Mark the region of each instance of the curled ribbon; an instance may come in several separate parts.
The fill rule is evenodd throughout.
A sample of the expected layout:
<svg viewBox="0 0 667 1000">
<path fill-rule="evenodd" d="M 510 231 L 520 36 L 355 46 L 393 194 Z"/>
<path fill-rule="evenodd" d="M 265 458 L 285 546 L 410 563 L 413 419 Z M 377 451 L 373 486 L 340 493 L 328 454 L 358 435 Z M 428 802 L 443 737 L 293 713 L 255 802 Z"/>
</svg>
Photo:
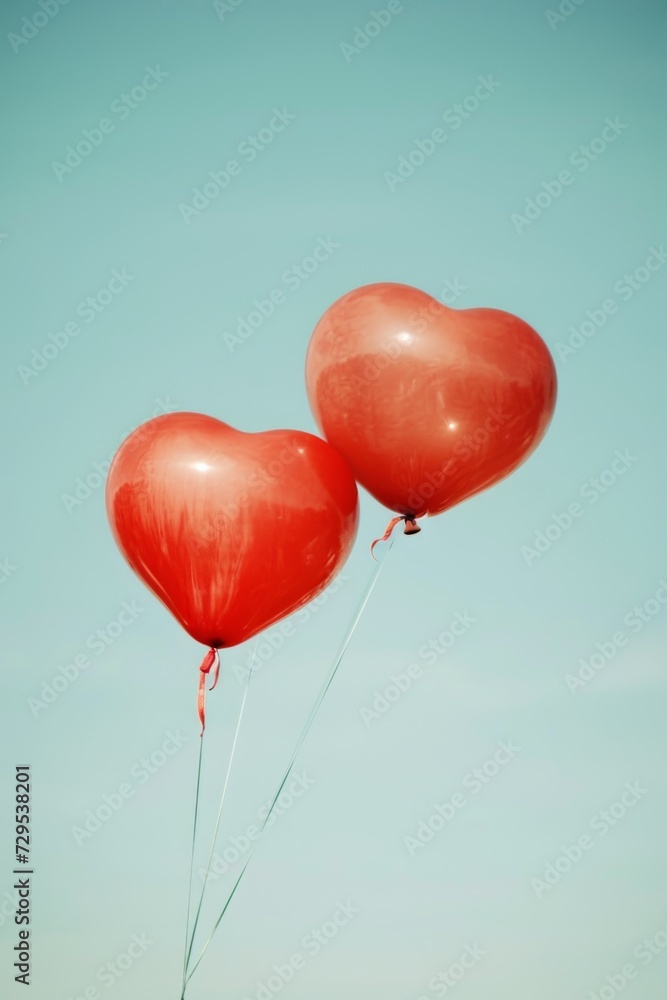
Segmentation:
<svg viewBox="0 0 667 1000">
<path fill-rule="evenodd" d="M 391 520 L 388 525 L 383 536 L 373 541 L 370 548 L 371 554 L 374 559 L 374 548 L 378 543 L 387 541 L 390 537 L 394 529 L 399 522 L 404 521 L 405 523 L 404 533 L 409 535 L 418 533 L 422 530 L 418 525 L 414 517 L 410 515 L 399 515 Z"/>
<path fill-rule="evenodd" d="M 200 674 L 198 697 L 198 713 L 201 724 L 201 736 L 203 737 L 205 726 L 206 686 L 206 678 L 213 668 L 213 683 L 210 688 L 211 691 L 215 688 L 219 680 L 220 664 L 220 658 L 217 649 L 211 648 L 207 653 L 199 668 Z"/>
</svg>

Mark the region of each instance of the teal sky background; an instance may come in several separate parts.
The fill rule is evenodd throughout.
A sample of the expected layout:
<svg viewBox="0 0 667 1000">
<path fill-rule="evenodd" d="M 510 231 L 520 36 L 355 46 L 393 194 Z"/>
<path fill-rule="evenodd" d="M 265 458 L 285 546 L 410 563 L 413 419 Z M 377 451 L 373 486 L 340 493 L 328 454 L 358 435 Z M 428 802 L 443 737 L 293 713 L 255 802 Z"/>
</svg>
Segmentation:
<svg viewBox="0 0 667 1000">
<path fill-rule="evenodd" d="M 92 987 L 115 1000 L 179 997 L 197 744 L 196 687 L 201 651 L 142 586 L 117 553 L 107 526 L 101 481 L 76 505 L 64 500 L 157 408 L 201 410 L 249 432 L 285 426 L 315 430 L 304 393 L 303 366 L 309 335 L 326 306 L 354 286 L 376 281 L 405 281 L 461 307 L 494 306 L 519 314 L 539 331 L 557 357 L 560 391 L 556 417 L 541 448 L 510 480 L 429 523 L 417 538 L 398 537 L 361 624 L 295 770 L 313 784 L 264 836 L 224 925 L 188 989 L 191 1000 L 262 1000 L 261 984 L 298 953 L 306 963 L 278 993 L 290 1000 L 420 1000 L 445 995 L 433 978 L 475 944 L 486 953 L 456 986 L 456 1000 L 590 1000 L 629 962 L 637 971 L 623 992 L 630 1000 L 655 1000 L 667 976 L 667 952 L 634 950 L 667 929 L 665 885 L 665 651 L 667 604 L 650 603 L 667 577 L 664 523 L 666 262 L 628 294 L 626 279 L 667 243 L 664 191 L 665 7 L 656 0 L 588 0 L 552 26 L 546 0 L 411 0 L 362 51 L 343 53 L 379 3 L 243 0 L 227 13 L 206 2 L 71 0 L 15 52 L 9 37 L 42 8 L 28 0 L 7 0 L 0 15 L 4 109 L 1 206 L 3 467 L 0 600 L 5 624 L 0 737 L 0 994 L 21 997 L 12 969 L 13 766 L 30 762 L 34 776 L 34 1000 L 76 1000 Z M 242 835 L 274 788 L 372 571 L 368 543 L 384 531 L 388 512 L 363 494 L 359 541 L 337 588 L 253 677 L 219 849 Z M 199 857 L 205 857 L 243 687 L 235 671 L 252 651 L 252 643 L 224 655 L 222 686 L 210 697 Z M 404 842 L 494 754 L 500 740 L 522 748 L 428 844 L 410 853 Z M 20 374 L 117 270 L 133 277 L 118 295 L 35 375 Z M 179 207 L 234 157 L 241 173 L 188 224 Z M 439 125 L 446 142 L 392 192 L 385 176 Z M 572 693 L 565 681 L 620 629 L 629 639 L 593 680 Z M 247 341 L 230 349 L 227 334 L 277 287 L 287 298 Z M 520 233 L 511 218 L 566 168 L 575 180 Z M 586 833 L 594 846 L 541 897 L 531 882 Z M 72 830 L 128 781 L 134 793 L 97 833 L 78 844 Z M 78 166 L 58 179 L 52 165 L 106 117 L 116 126 Z M 268 125 L 276 108 L 297 116 L 251 163 L 238 154 L 239 144 Z M 361 715 L 411 662 L 423 675 L 379 719 Z M 360 912 L 315 956 L 302 941 L 349 902 Z M 584 513 L 537 558 L 521 551 L 577 500 Z M 558 346 L 610 297 L 618 308 L 598 331 L 565 357 Z M 457 129 L 442 117 L 490 75 L 500 86 Z M 476 620 L 432 666 L 418 651 L 450 626 L 457 613 Z M 603 837 L 590 822 L 622 797 L 627 782 L 647 790 Z M 62 668 L 86 652 L 91 664 L 47 707 L 34 705 Z M 627 126 L 583 172 L 569 158 L 601 135 L 608 117 Z M 296 290 L 282 276 L 311 254 L 320 238 L 339 245 Z M 168 76 L 123 119 L 111 106 L 144 79 L 149 66 Z M 142 610 L 99 656 L 87 638 L 117 619 L 124 601 Z M 580 491 L 611 466 L 617 451 L 630 453 L 627 469 L 592 504 Z M 136 936 L 153 942 L 121 977 L 96 977 Z M 169 731 L 188 739 L 143 785 L 140 761 L 159 751 Z M 212 885 L 201 926 L 209 929 L 239 863 Z M 648 602 L 645 622 L 635 632 L 625 617 Z"/>
</svg>

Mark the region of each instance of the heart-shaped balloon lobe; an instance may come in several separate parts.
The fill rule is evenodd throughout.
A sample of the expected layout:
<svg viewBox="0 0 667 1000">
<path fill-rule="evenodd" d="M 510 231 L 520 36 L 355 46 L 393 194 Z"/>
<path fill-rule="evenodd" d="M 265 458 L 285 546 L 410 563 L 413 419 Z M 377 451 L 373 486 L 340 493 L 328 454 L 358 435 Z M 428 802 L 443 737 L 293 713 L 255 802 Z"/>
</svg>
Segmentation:
<svg viewBox="0 0 667 1000">
<path fill-rule="evenodd" d="M 528 457 L 544 436 L 555 406 L 557 383 L 554 362 L 543 340 L 525 321 L 503 311 L 481 308 L 460 311 L 448 308 L 422 291 L 409 286 L 387 283 L 364 286 L 340 298 L 323 316 L 313 333 L 307 356 L 306 375 L 309 400 L 317 422 L 327 440 L 345 457 L 358 482 L 382 503 L 397 513 L 416 517 L 439 513 L 502 480 Z"/>
<path fill-rule="evenodd" d="M 115 540 L 129 564 L 194 639 L 215 649 L 239 644 L 307 603 L 324 589 L 346 561 L 357 533 L 358 499 L 356 484 L 344 460 L 328 443 L 308 433 L 291 430 L 243 433 L 209 416 L 196 413 L 172 413 L 155 418 L 134 431 L 121 446 L 112 463 L 107 481 L 107 509 Z"/>
</svg>

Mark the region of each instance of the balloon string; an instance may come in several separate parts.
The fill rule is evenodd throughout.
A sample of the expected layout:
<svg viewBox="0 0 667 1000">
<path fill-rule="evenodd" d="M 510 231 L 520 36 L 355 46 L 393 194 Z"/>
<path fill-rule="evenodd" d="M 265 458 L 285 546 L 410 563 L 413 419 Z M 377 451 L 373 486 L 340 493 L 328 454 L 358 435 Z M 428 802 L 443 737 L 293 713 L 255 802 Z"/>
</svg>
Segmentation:
<svg viewBox="0 0 667 1000">
<path fill-rule="evenodd" d="M 214 689 L 218 683 L 220 668 L 220 659 L 217 649 L 212 647 L 207 653 L 200 667 L 200 673 L 198 695 L 198 713 L 201 725 L 201 737 L 203 737 L 205 729 L 206 701 L 206 677 L 210 672 L 212 667 L 214 667 L 213 681 L 210 690 Z"/>
<path fill-rule="evenodd" d="M 292 756 L 253 844 L 227 900 L 196 962 L 185 979 L 188 984 L 202 960 L 236 893 L 254 853 L 292 770 L 302 746 L 306 739 L 326 695 L 334 680 L 355 630 L 376 584 L 381 570 L 386 560 L 386 556 L 374 570 L 355 616 L 342 644 L 331 670 L 319 695 L 293 752 Z"/>
<path fill-rule="evenodd" d="M 185 986 L 189 954 L 188 949 L 194 861 L 200 796 L 203 750 L 203 739 L 205 727 L 206 676 L 215 664 L 214 679 L 211 690 L 215 687 L 219 679 L 220 661 L 216 648 L 209 649 L 200 666 L 200 675 L 198 695 L 198 714 L 202 726 L 198 762 L 191 852 L 187 904 L 183 971 L 183 991 Z"/>
<path fill-rule="evenodd" d="M 183 964 L 183 990 L 185 987 L 187 968 L 187 955 L 191 906 L 192 886 L 193 880 L 195 847 L 200 795 L 203 749 L 204 741 L 200 738 L 196 786 L 196 790 L 193 825 L 188 894 L 185 936 L 184 961 Z"/>
<path fill-rule="evenodd" d="M 247 677 L 234 737 L 226 773 L 208 860 L 204 879 L 188 947 L 186 938 L 186 947 L 187 951 L 184 971 L 183 990 L 186 982 L 185 978 L 193 947 L 211 867 L 221 822 L 222 814 L 237 746 L 240 731 L 245 709 L 251 677 L 254 667 L 259 638 L 257 637 L 252 656 L 250 668 Z"/>
</svg>

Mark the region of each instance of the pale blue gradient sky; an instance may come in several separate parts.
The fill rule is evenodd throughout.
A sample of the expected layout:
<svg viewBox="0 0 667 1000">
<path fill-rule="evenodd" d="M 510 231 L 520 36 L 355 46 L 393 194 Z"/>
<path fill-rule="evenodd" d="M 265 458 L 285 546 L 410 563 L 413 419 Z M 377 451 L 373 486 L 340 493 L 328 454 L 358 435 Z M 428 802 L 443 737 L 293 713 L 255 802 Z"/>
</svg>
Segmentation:
<svg viewBox="0 0 667 1000">
<path fill-rule="evenodd" d="M 10 887 L 12 765 L 30 759 L 35 777 L 34 999 L 68 1000 L 95 984 L 114 1000 L 178 996 L 196 748 L 195 671 L 202 653 L 123 565 L 107 530 L 101 485 L 69 513 L 62 499 L 159 406 L 206 411 L 244 430 L 289 426 L 314 430 L 302 379 L 309 333 L 326 306 L 351 287 L 381 279 L 415 284 L 438 297 L 448 281 L 466 285 L 455 306 L 494 306 L 516 312 L 537 328 L 553 350 L 610 296 L 620 309 L 576 354 L 558 363 L 560 394 L 556 417 L 542 448 L 511 480 L 426 525 L 417 539 L 399 539 L 297 769 L 316 782 L 266 835 L 215 946 L 192 982 L 191 1000 L 252 999 L 273 968 L 305 949 L 301 939 L 350 899 L 361 913 L 281 991 L 289 1000 L 408 1000 L 436 996 L 428 981 L 476 941 L 487 953 L 456 988 L 459 1000 L 587 998 L 628 961 L 639 967 L 630 997 L 653 1000 L 664 981 L 667 953 L 644 968 L 633 949 L 665 926 L 665 606 L 585 689 L 571 695 L 563 678 L 619 629 L 634 606 L 650 599 L 667 573 L 664 545 L 664 314 L 666 266 L 626 302 L 613 286 L 667 239 L 663 190 L 665 9 L 655 1 L 588 0 L 552 31 L 541 2 L 415 0 L 349 64 L 341 50 L 373 8 L 365 3 L 246 0 L 221 20 L 211 3 L 70 1 L 16 53 L 7 38 L 38 6 L 10 0 L 0 16 L 5 113 L 2 203 L 4 476 L 1 557 L 15 567 L 0 588 L 6 625 L 2 682 L 1 895 Z M 388 513 L 364 495 L 359 542 L 341 587 L 262 668 L 254 680 L 227 816 L 227 834 L 240 835 L 269 796 L 372 569 L 367 543 L 384 529 Z M 227 671 L 211 705 L 202 830 L 210 828 L 241 688 L 231 668 L 248 656 L 245 648 L 226 655 Z M 425 849 L 411 857 L 403 841 L 491 755 L 501 739 L 522 749 Z M 649 791 L 553 890 L 538 899 L 530 884 L 635 780 Z M 297 117 L 198 217 L 185 224 L 178 207 L 272 118 L 274 106 Z M 501 87 L 394 193 L 383 176 L 491 73 Z M 18 369 L 122 268 L 135 277 L 107 308 L 27 384 Z M 412 661 L 424 664 L 424 674 L 385 716 L 366 727 L 359 711 Z M 224 340 L 254 303 L 280 286 L 287 298 L 245 344 L 230 353 Z M 127 780 L 136 793 L 95 836 L 78 847 L 71 829 Z M 576 181 L 520 235 L 509 218 L 568 166 Z M 520 549 L 577 499 L 585 514 L 530 567 Z M 92 665 L 36 718 L 27 703 L 67 663 L 87 650 Z M 81 165 L 58 181 L 51 165 L 106 116 L 117 126 Z M 457 611 L 477 620 L 434 667 L 419 659 L 419 648 L 449 626 Z M 96 971 L 124 950 L 134 932 L 155 942 L 109 991 Z M 638 458 L 595 505 L 580 498 L 583 484 L 609 467 L 618 448 Z M 584 173 L 569 158 L 617 115 L 628 127 Z M 323 237 L 341 244 L 298 291 L 282 279 Z M 99 657 L 86 640 L 134 600 L 144 611 Z M 144 78 L 147 66 L 160 67 L 169 76 L 122 120 L 111 105 Z M 143 786 L 134 765 L 160 748 L 169 729 L 191 737 Z M 14 928 L 0 925 L 1 995 L 20 996 L 8 970 Z M 208 925 L 225 886 L 218 881 L 203 920 Z"/>
</svg>

